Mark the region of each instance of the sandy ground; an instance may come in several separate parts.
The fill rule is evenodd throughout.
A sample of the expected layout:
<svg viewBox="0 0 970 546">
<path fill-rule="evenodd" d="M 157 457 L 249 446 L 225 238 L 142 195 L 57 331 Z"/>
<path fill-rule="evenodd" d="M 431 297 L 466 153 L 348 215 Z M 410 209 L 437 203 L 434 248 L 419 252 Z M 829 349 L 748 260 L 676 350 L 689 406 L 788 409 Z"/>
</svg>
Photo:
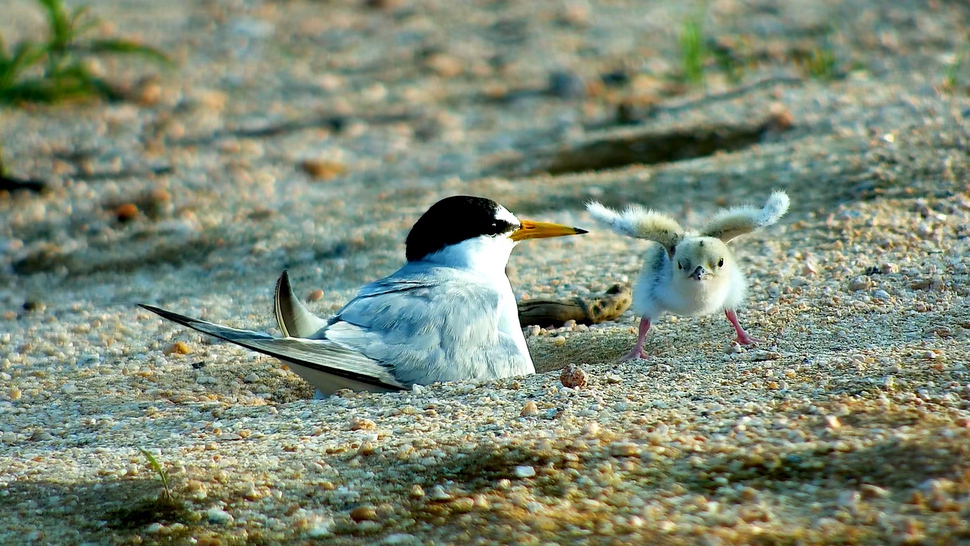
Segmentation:
<svg viewBox="0 0 970 546">
<path fill-rule="evenodd" d="M 0 109 L 0 137 L 9 174 L 50 181 L 49 192 L 0 194 L 0 540 L 5 544 L 531 543 L 690 544 L 970 544 L 970 375 L 968 371 L 970 206 L 970 67 L 960 56 L 970 10 L 964 2 L 708 2 L 705 10 L 678 2 L 186 1 L 91 1 L 102 31 L 135 37 L 173 53 L 176 69 L 105 59 L 95 68 L 130 90 L 130 101 Z M 275 361 L 194 334 L 134 307 L 143 301 L 230 325 L 272 331 L 271 290 L 280 271 L 288 268 L 298 292 L 324 291 L 311 309 L 326 316 L 363 284 L 399 267 L 407 229 L 430 204 L 448 194 L 471 193 L 495 198 L 523 217 L 590 227 L 589 236 L 525 243 L 514 252 L 510 270 L 519 297 L 573 297 L 636 278 L 645 245 L 595 228 L 582 206 L 591 197 L 615 206 L 638 201 L 696 226 L 720 206 L 762 202 L 774 188 L 789 192 L 793 207 L 779 225 L 733 243 L 752 284 L 742 321 L 764 344 L 738 350 L 723 316 L 662 319 L 648 341 L 649 360 L 616 364 L 635 340 L 636 316 L 587 328 L 531 331 L 530 347 L 541 374 L 492 382 L 436 385 L 398 394 L 352 394 L 311 402 L 309 388 Z M 699 12 L 712 49 L 703 88 L 683 85 L 678 33 Z M 42 19 L 31 1 L 6 0 L 0 31 L 8 45 L 42 31 Z M 605 145 L 608 161 L 594 170 L 542 175 L 563 157 L 582 158 Z M 624 164 L 624 137 L 669 155 L 652 165 Z M 564 389 L 556 369 L 576 363 L 590 376 L 587 388 Z M 162 483 L 138 448 L 151 450 L 170 478 L 174 503 L 161 502 Z M 829 53 L 834 63 L 821 79 L 809 73 Z M 715 141 L 713 153 L 688 157 L 702 142 Z M 640 123 L 620 126 L 618 112 Z"/>
</svg>

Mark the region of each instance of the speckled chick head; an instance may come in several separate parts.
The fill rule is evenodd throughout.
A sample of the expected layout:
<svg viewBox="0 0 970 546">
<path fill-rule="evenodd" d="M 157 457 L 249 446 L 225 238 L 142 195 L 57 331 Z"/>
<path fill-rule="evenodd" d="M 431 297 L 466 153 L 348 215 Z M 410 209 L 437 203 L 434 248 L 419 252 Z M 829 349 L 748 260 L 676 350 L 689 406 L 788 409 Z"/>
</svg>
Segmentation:
<svg viewBox="0 0 970 546">
<path fill-rule="evenodd" d="M 745 297 L 747 284 L 743 273 L 738 267 L 732 254 L 725 243 L 719 239 L 711 237 L 688 236 L 677 245 L 671 260 L 672 271 L 671 288 L 675 296 L 670 299 L 679 303 L 670 309 L 682 315 L 704 315 L 728 308 L 734 308 L 742 303 Z"/>
<path fill-rule="evenodd" d="M 733 265 L 733 256 L 725 243 L 718 239 L 711 237 L 687 237 L 676 246 L 672 259 L 675 269 L 675 276 L 701 281 L 715 279 L 725 274 L 725 266 Z"/>
</svg>

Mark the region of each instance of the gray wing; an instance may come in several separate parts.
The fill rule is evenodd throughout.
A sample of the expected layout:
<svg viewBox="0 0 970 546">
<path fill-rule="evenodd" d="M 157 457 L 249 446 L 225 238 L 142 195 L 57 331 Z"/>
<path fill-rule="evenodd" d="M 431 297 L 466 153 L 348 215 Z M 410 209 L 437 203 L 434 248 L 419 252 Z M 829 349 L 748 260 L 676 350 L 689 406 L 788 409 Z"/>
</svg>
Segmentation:
<svg viewBox="0 0 970 546">
<path fill-rule="evenodd" d="M 395 378 L 403 384 L 427 384 L 439 381 L 502 377 L 510 375 L 507 370 L 525 369 L 526 361 L 512 338 L 498 330 L 498 308 L 501 296 L 497 290 L 470 273 L 450 268 L 407 266 L 393 275 L 364 287 L 358 296 L 337 313 L 327 328 L 318 335 L 377 361 L 393 366 Z"/>
<path fill-rule="evenodd" d="M 345 386 L 353 386 L 359 389 L 382 391 L 400 390 L 410 387 L 395 378 L 392 367 L 369 358 L 344 346 L 325 340 L 313 340 L 293 338 L 276 338 L 264 333 L 227 327 L 188 317 L 145 304 L 140 306 L 169 320 L 244 347 L 279 359 L 291 365 L 292 370 L 311 383 L 320 391 L 329 394 Z"/>
</svg>

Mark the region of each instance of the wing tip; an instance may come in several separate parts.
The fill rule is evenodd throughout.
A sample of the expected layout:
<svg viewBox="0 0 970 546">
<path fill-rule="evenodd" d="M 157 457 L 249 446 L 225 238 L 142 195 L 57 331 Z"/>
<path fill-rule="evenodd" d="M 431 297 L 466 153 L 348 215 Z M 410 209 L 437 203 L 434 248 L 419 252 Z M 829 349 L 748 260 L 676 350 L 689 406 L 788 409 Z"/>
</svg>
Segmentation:
<svg viewBox="0 0 970 546">
<path fill-rule="evenodd" d="M 790 199 L 787 193 L 782 190 L 775 190 L 769 197 L 764 207 L 762 219 L 763 225 L 770 225 L 776 222 L 787 213 L 790 205 Z"/>
</svg>

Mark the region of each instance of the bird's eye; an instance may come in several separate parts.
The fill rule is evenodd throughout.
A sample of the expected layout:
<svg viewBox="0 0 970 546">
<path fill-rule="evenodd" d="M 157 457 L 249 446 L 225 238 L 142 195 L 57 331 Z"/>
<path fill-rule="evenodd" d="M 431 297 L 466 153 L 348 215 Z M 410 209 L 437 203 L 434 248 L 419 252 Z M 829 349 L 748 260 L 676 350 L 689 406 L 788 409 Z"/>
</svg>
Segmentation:
<svg viewBox="0 0 970 546">
<path fill-rule="evenodd" d="M 679 261 L 678 263 L 678 269 L 682 270 L 683 268 L 682 264 Z"/>
<path fill-rule="evenodd" d="M 721 258 L 718 263 L 718 267 L 723 267 L 724 260 Z"/>
</svg>

